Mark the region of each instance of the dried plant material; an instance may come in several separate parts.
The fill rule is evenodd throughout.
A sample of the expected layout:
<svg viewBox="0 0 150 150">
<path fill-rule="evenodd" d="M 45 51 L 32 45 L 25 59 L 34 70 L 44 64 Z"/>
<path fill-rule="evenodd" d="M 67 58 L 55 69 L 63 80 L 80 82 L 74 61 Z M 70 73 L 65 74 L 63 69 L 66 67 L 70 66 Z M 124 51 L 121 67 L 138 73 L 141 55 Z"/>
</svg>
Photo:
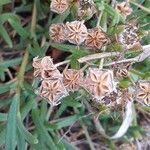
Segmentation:
<svg viewBox="0 0 150 150">
<path fill-rule="evenodd" d="M 60 104 L 60 100 L 64 97 L 68 95 L 68 93 L 65 88 L 61 80 L 59 79 L 51 79 L 49 80 L 43 80 L 39 90 L 39 95 L 44 98 L 47 99 L 48 103 L 49 103 L 53 106 L 55 106 L 59 104 Z"/>
<path fill-rule="evenodd" d="M 127 63 L 129 62 L 125 63 L 115 64 L 113 67 L 114 72 L 114 76 L 118 78 L 125 77 L 127 77 L 129 73 L 129 71 L 131 68 L 132 63 L 131 62 Z"/>
<path fill-rule="evenodd" d="M 138 101 L 143 102 L 147 105 L 149 106 L 150 104 L 150 81 L 143 80 L 139 81 L 139 84 L 138 84 L 136 97 Z"/>
<path fill-rule="evenodd" d="M 46 56 L 42 58 L 41 62 L 41 66 L 43 70 L 55 70 L 56 68 L 53 63 L 53 61 L 51 57 L 50 56 Z"/>
<path fill-rule="evenodd" d="M 69 5 L 68 1 L 66 0 L 52 0 L 51 3 L 50 7 L 51 11 L 56 12 L 54 13 L 62 14 L 63 13 L 68 9 Z"/>
<path fill-rule="evenodd" d="M 101 99 L 105 97 L 105 96 L 110 94 L 111 92 L 116 91 L 115 83 L 113 78 L 113 74 L 112 71 L 108 70 L 101 70 L 97 68 L 89 68 L 89 72 L 86 78 L 84 83 L 84 87 L 93 97 L 94 98 L 100 102 Z"/>
<path fill-rule="evenodd" d="M 60 43 L 65 41 L 65 34 L 64 29 L 65 31 L 65 25 L 61 23 L 59 24 L 52 24 L 49 29 L 49 32 L 50 38 L 52 41 Z"/>
<path fill-rule="evenodd" d="M 87 29 L 85 25 L 84 26 L 84 21 L 74 21 L 72 22 L 67 22 L 66 25 L 66 33 L 67 39 L 70 43 L 79 45 L 84 42 L 87 36 Z"/>
<path fill-rule="evenodd" d="M 45 80 L 51 79 L 52 78 L 56 78 L 54 79 L 59 78 L 61 79 L 62 77 L 62 75 L 58 69 L 54 69 L 56 70 L 42 70 L 41 73 L 41 77 Z"/>
<path fill-rule="evenodd" d="M 42 58 L 35 57 L 34 59 L 33 57 L 33 61 L 32 65 L 34 68 L 34 73 L 33 73 L 35 77 L 36 77 L 40 76 L 42 68 L 41 66 L 41 62 Z"/>
<path fill-rule="evenodd" d="M 137 34 L 137 30 L 138 30 L 137 26 L 134 24 L 129 23 L 125 25 L 124 26 L 124 31 L 119 34 L 118 39 L 121 44 L 122 44 L 125 49 L 131 49 L 136 47 L 140 47 L 140 39 Z"/>
<path fill-rule="evenodd" d="M 118 90 L 116 102 L 116 104 L 121 106 L 122 107 L 122 111 L 123 110 L 129 101 L 133 101 L 133 96 L 134 98 L 133 92 L 134 94 L 134 88 L 130 87 L 129 88 L 123 89 Z"/>
<path fill-rule="evenodd" d="M 113 92 L 106 96 L 101 100 L 101 103 L 107 106 L 116 106 L 116 101 L 118 93 L 117 95 L 117 93 L 113 91 Z"/>
<path fill-rule="evenodd" d="M 91 5 L 93 6 L 86 8 L 88 9 L 83 9 L 80 5 L 78 8 L 77 12 L 77 16 L 79 19 L 80 20 L 84 19 L 88 19 L 92 17 L 97 11 L 95 5 Z"/>
<path fill-rule="evenodd" d="M 83 73 L 79 70 L 69 69 L 65 69 L 63 73 L 63 81 L 64 85 L 68 91 L 72 91 L 73 92 L 79 89 L 80 87 L 81 82 L 82 84 L 83 78 Z"/>
<path fill-rule="evenodd" d="M 135 145 L 133 144 L 122 144 L 116 149 L 119 150 L 136 150 L 137 149 Z"/>
<path fill-rule="evenodd" d="M 85 46 L 86 46 L 91 49 L 101 49 L 102 47 L 103 46 L 109 42 L 109 41 L 106 35 L 103 30 L 99 27 L 94 27 L 96 28 L 90 29 L 88 30 L 88 34 L 86 39 L 85 42 Z"/>
<path fill-rule="evenodd" d="M 127 16 L 131 14 L 132 12 L 132 10 L 127 2 L 124 2 L 116 4 L 116 10 L 124 16 Z"/>
<path fill-rule="evenodd" d="M 49 77 L 55 74 L 53 73 L 56 72 L 57 69 L 56 68 L 53 63 L 52 58 L 50 56 L 46 56 L 42 58 L 39 58 L 37 57 L 33 58 L 33 64 L 32 64 L 34 68 L 34 76 L 36 77 L 40 76 L 45 79 L 46 78 L 49 76 Z M 58 74 L 58 71 L 57 72 Z"/>
<path fill-rule="evenodd" d="M 91 8 L 94 3 L 93 0 L 80 0 L 79 3 L 82 10 L 87 10 L 85 9 Z"/>
</svg>

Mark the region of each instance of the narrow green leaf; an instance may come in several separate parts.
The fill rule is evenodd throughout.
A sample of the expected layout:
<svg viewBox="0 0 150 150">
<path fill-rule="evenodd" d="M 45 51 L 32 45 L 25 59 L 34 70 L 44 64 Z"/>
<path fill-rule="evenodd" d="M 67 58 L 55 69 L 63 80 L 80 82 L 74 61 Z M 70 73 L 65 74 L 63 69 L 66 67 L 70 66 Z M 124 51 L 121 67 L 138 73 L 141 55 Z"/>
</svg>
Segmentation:
<svg viewBox="0 0 150 150">
<path fill-rule="evenodd" d="M 22 26 L 20 22 L 13 19 L 14 18 L 9 18 L 8 20 L 11 25 L 23 39 L 25 39 L 29 36 L 29 32 L 26 31 Z"/>
<path fill-rule="evenodd" d="M 15 88 L 16 87 L 16 83 L 7 83 L 9 84 L 5 83 L 7 84 L 0 84 L 0 94 L 7 92 Z"/>
<path fill-rule="evenodd" d="M 22 135 L 18 129 L 17 134 L 17 146 L 18 150 L 25 150 L 26 144 L 24 137 Z"/>
<path fill-rule="evenodd" d="M 10 3 L 11 3 L 11 0 L 0 0 L 0 6 Z"/>
<path fill-rule="evenodd" d="M 16 65 L 17 65 L 21 62 L 22 58 L 16 58 L 14 59 L 2 61 L 0 64 L 0 67 L 4 68 L 2 67 L 6 68 Z"/>
<path fill-rule="evenodd" d="M 48 135 L 48 132 L 41 121 L 39 117 L 39 111 L 37 109 L 33 109 L 32 112 L 32 117 L 35 125 L 39 133 L 42 137 L 43 139 L 46 143 L 49 148 L 53 148 L 53 150 L 57 150 L 57 146 L 56 145 L 53 141 L 53 140 L 50 135 L 49 133 Z"/>
<path fill-rule="evenodd" d="M 17 123 L 16 119 L 18 106 L 18 100 L 16 96 L 12 98 L 14 99 L 13 100 L 11 105 L 10 108 L 8 115 L 8 117 L 6 129 L 6 140 L 5 149 L 8 150 L 15 150 L 16 142 L 16 126 L 17 128 L 16 121 Z"/>
<path fill-rule="evenodd" d="M 7 32 L 1 23 L 0 24 L 0 36 L 3 38 L 10 48 L 14 47 L 13 46 L 12 42 Z"/>
<path fill-rule="evenodd" d="M 6 121 L 7 119 L 7 114 L 5 113 L 0 113 L 0 121 Z"/>
<path fill-rule="evenodd" d="M 17 122 L 18 128 L 20 132 L 22 135 L 22 137 L 23 135 L 25 139 L 29 144 L 33 145 L 38 143 L 38 139 L 29 132 L 27 130 L 24 126 L 22 122 L 21 116 L 19 112 L 17 115 Z"/>
</svg>

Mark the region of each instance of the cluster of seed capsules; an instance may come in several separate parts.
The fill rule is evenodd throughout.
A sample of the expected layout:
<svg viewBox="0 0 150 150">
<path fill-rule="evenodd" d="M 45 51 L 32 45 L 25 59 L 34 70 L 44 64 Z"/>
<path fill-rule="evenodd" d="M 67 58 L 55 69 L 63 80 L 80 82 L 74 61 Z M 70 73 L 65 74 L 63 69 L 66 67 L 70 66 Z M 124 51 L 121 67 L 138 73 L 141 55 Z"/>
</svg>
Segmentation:
<svg viewBox="0 0 150 150">
<path fill-rule="evenodd" d="M 90 49 L 101 49 L 103 45 L 107 44 L 109 41 L 109 40 L 106 34 L 102 29 L 101 27 L 96 27 L 91 29 L 87 29 L 87 28 L 84 23 L 84 21 L 71 21 L 73 22 L 68 22 L 64 24 L 63 23 L 55 24 L 51 25 L 49 29 L 49 32 L 50 38 L 52 41 L 61 43 L 67 41 L 73 44 L 77 45 L 81 45 L 81 44 L 89 48 Z"/>
<path fill-rule="evenodd" d="M 108 106 L 114 106 L 117 104 L 122 104 L 122 102 L 126 102 L 129 100 L 137 100 L 143 104 L 150 105 L 150 82 L 145 80 L 139 81 L 136 87 L 131 87 L 124 89 L 120 89 L 118 85 L 118 78 L 127 77 L 130 64 L 128 65 L 122 64 L 122 68 L 119 64 L 114 66 L 113 70 L 107 69 L 92 68 L 88 68 L 85 72 L 82 70 L 68 69 L 68 67 L 65 68 L 61 74 L 50 56 L 46 56 L 42 58 L 35 57 L 33 60 L 34 76 L 40 78 L 41 84 L 38 90 L 38 95 L 45 99 L 53 106 L 60 104 L 62 98 L 68 96 L 70 92 L 79 91 L 77 90 L 83 89 L 88 92 L 91 97 L 91 99 L 101 104 L 104 104 Z M 105 45 L 111 42 L 107 35 L 100 26 L 91 29 L 87 29 L 84 21 L 75 20 L 71 22 L 52 24 L 49 29 L 49 33 L 51 41 L 58 43 L 68 42 L 77 46 L 82 45 L 89 49 L 95 50 L 100 49 Z M 118 41 L 122 44 L 125 49 L 129 49 L 133 46 L 140 42 L 137 33 L 137 27 L 129 23 L 129 24 L 124 25 L 124 29 L 118 36 Z M 67 0 L 52 0 L 50 7 L 53 12 L 60 14 L 65 12 L 69 8 L 69 4 Z M 125 2 L 118 4 L 114 7 L 118 12 L 126 16 L 130 14 L 132 10 L 131 10 Z M 83 8 L 91 9 L 93 4 L 91 1 L 85 4 L 85 0 L 78 2 L 80 11 L 86 11 Z"/>
<path fill-rule="evenodd" d="M 46 56 L 42 58 L 35 57 L 33 60 L 34 74 L 34 76 L 39 78 L 41 80 L 41 84 L 38 90 L 38 95 L 44 98 L 45 99 L 53 106 L 60 104 L 62 98 L 68 96 L 70 92 L 78 91 L 81 89 L 83 89 L 88 92 L 92 99 L 96 102 L 107 105 L 108 106 L 114 106 L 121 103 L 126 100 L 132 100 L 135 95 L 137 100 L 143 100 L 144 103 L 148 105 L 150 104 L 150 82 L 145 81 L 141 81 L 138 83 L 138 87 L 134 88 L 134 93 L 132 90 L 128 89 L 121 91 L 118 87 L 116 77 L 114 77 L 114 73 L 113 71 L 108 69 L 90 68 L 89 67 L 85 74 L 82 70 L 69 69 L 66 67 L 62 73 L 57 69 L 56 65 L 54 65 L 51 57 L 50 56 Z"/>
</svg>

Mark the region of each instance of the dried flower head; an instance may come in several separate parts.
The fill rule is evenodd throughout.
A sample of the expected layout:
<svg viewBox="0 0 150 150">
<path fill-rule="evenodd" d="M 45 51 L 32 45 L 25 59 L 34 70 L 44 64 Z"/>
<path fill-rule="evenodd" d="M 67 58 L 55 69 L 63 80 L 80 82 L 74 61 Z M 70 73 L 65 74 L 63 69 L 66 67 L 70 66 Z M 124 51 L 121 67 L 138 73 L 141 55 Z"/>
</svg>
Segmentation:
<svg viewBox="0 0 150 150">
<path fill-rule="evenodd" d="M 33 60 L 33 64 L 32 64 L 34 68 L 34 76 L 36 77 L 40 76 L 44 79 L 48 78 L 48 77 L 50 78 L 53 74 L 54 76 L 54 71 L 55 73 L 57 69 L 54 65 L 51 57 L 50 56 L 46 56 L 42 58 L 35 57 Z M 57 72 L 58 74 L 58 71 Z"/>
<path fill-rule="evenodd" d="M 123 15 L 126 16 L 130 15 L 132 12 L 132 10 L 127 2 L 124 2 L 116 4 L 116 10 Z"/>
<path fill-rule="evenodd" d="M 129 73 L 129 71 L 131 67 L 132 63 L 123 63 L 119 64 L 115 64 L 114 67 L 114 76 L 119 77 L 117 78 L 123 77 L 127 77 Z"/>
<path fill-rule="evenodd" d="M 67 10 L 69 6 L 69 4 L 67 0 L 52 0 L 51 3 L 50 7 L 51 11 L 55 12 L 56 13 L 61 14 Z"/>
<path fill-rule="evenodd" d="M 90 29 L 88 30 L 88 34 L 86 40 L 85 39 L 85 44 L 88 48 L 93 49 L 101 49 L 103 45 L 108 43 L 109 40 L 108 39 L 104 31 L 99 27 L 94 27 L 96 28 Z"/>
<path fill-rule="evenodd" d="M 99 101 L 107 95 L 108 95 L 114 91 L 116 91 L 116 87 L 114 86 L 116 86 L 113 78 L 113 74 L 112 71 L 108 70 L 101 70 L 97 68 L 89 68 L 89 72 L 86 78 L 84 83 L 84 87 L 93 97 L 94 98 Z"/>
<path fill-rule="evenodd" d="M 53 63 L 53 61 L 51 57 L 50 56 L 46 56 L 42 58 L 41 62 L 41 66 L 43 70 L 55 70 L 56 68 Z"/>
<path fill-rule="evenodd" d="M 68 91 L 72 91 L 73 92 L 79 89 L 80 87 L 80 85 L 83 80 L 83 74 L 80 70 L 70 69 L 65 69 L 63 73 L 63 81 L 64 85 Z"/>
<path fill-rule="evenodd" d="M 35 57 L 34 59 L 33 57 L 33 61 L 32 65 L 34 68 L 34 76 L 36 77 L 40 76 L 42 68 L 41 66 L 41 62 L 42 58 Z"/>
<path fill-rule="evenodd" d="M 84 26 L 84 21 L 74 21 L 69 23 L 68 21 L 66 24 L 66 33 L 67 39 L 70 43 L 79 45 L 86 39 L 87 35 L 87 29 L 85 25 Z"/>
<path fill-rule="evenodd" d="M 68 95 L 68 93 L 65 88 L 61 80 L 59 79 L 51 79 L 49 80 L 43 80 L 39 90 L 39 95 L 42 97 L 47 99 L 49 103 L 53 106 L 55 106 L 59 104 L 61 99 L 66 96 Z"/>
<path fill-rule="evenodd" d="M 56 79 L 57 78 L 61 79 L 62 77 L 62 75 L 58 69 L 54 69 L 56 70 L 42 70 L 41 73 L 41 77 L 45 80 L 51 79 L 52 78 Z"/>
<path fill-rule="evenodd" d="M 129 24 L 131 23 L 124 25 L 124 31 L 119 34 L 118 38 L 119 42 L 123 45 L 125 49 L 130 49 L 140 45 L 139 40 L 140 40 L 137 34 L 137 30 L 138 30 L 137 26 L 134 24 Z"/>
<path fill-rule="evenodd" d="M 142 80 L 141 81 L 140 80 L 137 88 L 137 89 L 136 93 L 137 91 L 136 97 L 138 101 L 139 99 L 140 103 L 142 101 L 147 105 L 149 106 L 150 104 L 150 81 Z"/>
<path fill-rule="evenodd" d="M 64 29 L 65 31 L 65 25 L 61 23 L 59 24 L 52 24 L 49 29 L 49 32 L 50 38 L 52 41 L 60 43 L 65 41 L 65 34 Z"/>
</svg>

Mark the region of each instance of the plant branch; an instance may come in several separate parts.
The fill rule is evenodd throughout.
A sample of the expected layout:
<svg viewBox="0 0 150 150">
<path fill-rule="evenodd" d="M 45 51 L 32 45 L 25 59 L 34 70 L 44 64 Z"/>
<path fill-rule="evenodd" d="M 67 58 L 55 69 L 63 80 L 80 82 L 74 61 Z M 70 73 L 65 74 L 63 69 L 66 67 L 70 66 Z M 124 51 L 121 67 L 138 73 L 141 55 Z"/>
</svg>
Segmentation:
<svg viewBox="0 0 150 150">
<path fill-rule="evenodd" d="M 137 56 L 133 58 L 127 59 L 122 60 L 113 62 L 106 64 L 103 65 L 106 66 L 110 66 L 118 63 L 129 62 L 140 62 L 149 57 L 150 57 L 150 45 L 147 45 L 143 46 L 143 52 Z M 84 63 L 94 60 L 96 60 L 109 57 L 119 56 L 122 53 L 118 52 L 105 52 L 101 53 L 98 53 L 90 55 L 85 56 L 78 59 L 79 64 L 80 63 Z M 67 60 L 63 61 L 54 65 L 57 67 L 58 67 L 62 65 L 67 64 L 71 61 L 70 60 Z"/>
<path fill-rule="evenodd" d="M 130 3 L 138 7 L 144 11 L 150 14 L 150 9 L 147 8 L 137 3 L 132 0 L 129 0 Z"/>
</svg>

